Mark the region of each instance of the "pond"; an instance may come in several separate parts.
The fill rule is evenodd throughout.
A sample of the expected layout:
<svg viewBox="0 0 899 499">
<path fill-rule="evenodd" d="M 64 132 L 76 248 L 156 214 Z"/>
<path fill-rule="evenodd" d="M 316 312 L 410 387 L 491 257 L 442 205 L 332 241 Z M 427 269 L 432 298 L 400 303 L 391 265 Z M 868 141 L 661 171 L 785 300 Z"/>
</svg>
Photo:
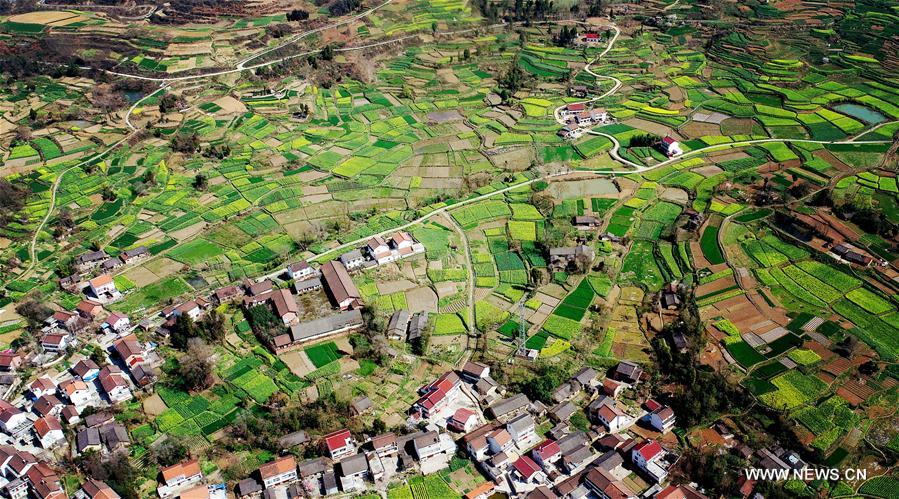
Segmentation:
<svg viewBox="0 0 899 499">
<path fill-rule="evenodd" d="M 867 107 L 856 104 L 847 103 L 835 106 L 835 110 L 859 119 L 869 124 L 875 125 L 883 122 L 887 120 L 885 116 L 878 112 Z"/>
<path fill-rule="evenodd" d="M 143 97 L 143 93 L 139 91 L 125 91 L 124 94 L 129 104 L 133 104 L 139 100 Z"/>
</svg>

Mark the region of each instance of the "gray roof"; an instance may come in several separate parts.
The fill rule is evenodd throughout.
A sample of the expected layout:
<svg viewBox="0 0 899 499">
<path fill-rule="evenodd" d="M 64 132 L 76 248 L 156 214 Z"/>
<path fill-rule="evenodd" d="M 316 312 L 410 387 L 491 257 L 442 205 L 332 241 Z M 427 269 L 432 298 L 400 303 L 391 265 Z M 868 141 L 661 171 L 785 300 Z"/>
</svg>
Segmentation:
<svg viewBox="0 0 899 499">
<path fill-rule="evenodd" d="M 588 459 L 592 456 L 592 452 L 589 446 L 583 445 L 579 447 L 568 453 L 563 455 L 563 462 L 567 464 L 577 465 L 583 462 Z"/>
<path fill-rule="evenodd" d="M 590 367 L 585 367 L 578 371 L 572 378 L 573 380 L 577 381 L 583 385 L 588 385 L 595 380 L 599 373 L 594 369 Z"/>
<path fill-rule="evenodd" d="M 240 481 L 237 486 L 237 495 L 242 496 L 257 493 L 262 491 L 262 487 L 255 479 L 251 478 L 247 478 Z"/>
<path fill-rule="evenodd" d="M 297 292 L 299 292 L 311 289 L 317 288 L 322 286 L 321 278 L 317 277 L 308 279 L 294 282 L 294 286 Z"/>
<path fill-rule="evenodd" d="M 351 403 L 352 408 L 359 414 L 360 414 L 372 408 L 373 404 L 371 400 L 367 396 L 361 395 L 353 400 Z"/>
<path fill-rule="evenodd" d="M 428 320 L 428 313 L 424 311 L 413 314 L 408 330 L 408 340 L 412 340 L 420 337 L 422 333 L 427 326 Z"/>
<path fill-rule="evenodd" d="M 79 453 L 82 452 L 87 448 L 93 446 L 100 446 L 101 444 L 100 431 L 96 428 L 86 428 L 79 431 L 76 436 L 77 448 Z"/>
<path fill-rule="evenodd" d="M 564 421 L 568 419 L 576 412 L 577 408 L 575 405 L 570 402 L 565 402 L 558 404 L 551 409 L 550 408 L 550 412 L 557 420 Z"/>
<path fill-rule="evenodd" d="M 311 477 L 325 472 L 328 468 L 326 462 L 321 456 L 317 458 L 311 459 L 299 463 L 298 468 L 298 475 L 304 478 Z"/>
<path fill-rule="evenodd" d="M 296 446 L 304 443 L 309 441 L 308 434 L 304 431 L 300 430 L 286 435 L 280 438 L 278 442 L 279 446 L 283 448 L 288 448 Z"/>
<path fill-rule="evenodd" d="M 106 259 L 109 256 L 103 251 L 93 251 L 80 255 L 76 260 L 78 264 L 89 263 L 94 262 Z"/>
<path fill-rule="evenodd" d="M 507 424 L 507 428 L 511 431 L 515 431 L 517 433 L 523 432 L 530 428 L 535 427 L 535 421 L 530 415 L 525 413 L 516 417 Z"/>
<path fill-rule="evenodd" d="M 489 408 L 495 417 L 500 417 L 515 411 L 523 409 L 530 405 L 530 402 L 526 395 L 519 393 L 509 397 L 498 401 L 491 405 Z"/>
<path fill-rule="evenodd" d="M 609 450 L 591 463 L 607 471 L 609 471 L 623 464 L 624 461 L 620 453 L 614 450 Z"/>
<path fill-rule="evenodd" d="M 388 334 L 394 334 L 400 336 L 404 335 L 407 329 L 410 318 L 409 312 L 406 310 L 399 310 L 394 312 L 389 322 L 387 330 Z"/>
<path fill-rule="evenodd" d="M 335 474 L 333 470 L 328 470 L 330 471 L 325 472 L 322 479 L 323 481 L 323 486 L 326 492 L 334 490 L 335 492 L 337 488 L 337 483 Z"/>
<path fill-rule="evenodd" d="M 361 311 L 357 309 L 353 309 L 303 323 L 295 325 L 291 327 L 291 335 L 294 342 L 302 341 L 309 338 L 347 327 L 356 327 L 364 324 Z"/>
<path fill-rule="evenodd" d="M 416 448 L 422 448 L 439 443 L 439 434 L 435 431 L 430 431 L 428 432 L 416 437 L 414 440 L 414 444 Z"/>
<path fill-rule="evenodd" d="M 585 445 L 586 445 L 588 439 L 586 435 L 583 431 L 578 431 L 565 436 L 557 441 L 558 444 L 563 455 L 568 454 Z"/>
<path fill-rule="evenodd" d="M 109 423 L 99 428 L 100 433 L 103 440 L 107 447 L 114 447 L 121 444 L 130 444 L 130 438 L 127 430 L 122 424 L 116 423 Z"/>
<path fill-rule="evenodd" d="M 345 265 L 349 262 L 355 260 L 360 259 L 364 257 L 360 249 L 355 249 L 341 255 L 339 258 L 341 262 Z"/>
<path fill-rule="evenodd" d="M 366 456 L 360 453 L 346 458 L 339 462 L 340 465 L 342 476 L 354 475 L 368 470 L 368 462 Z"/>
</svg>

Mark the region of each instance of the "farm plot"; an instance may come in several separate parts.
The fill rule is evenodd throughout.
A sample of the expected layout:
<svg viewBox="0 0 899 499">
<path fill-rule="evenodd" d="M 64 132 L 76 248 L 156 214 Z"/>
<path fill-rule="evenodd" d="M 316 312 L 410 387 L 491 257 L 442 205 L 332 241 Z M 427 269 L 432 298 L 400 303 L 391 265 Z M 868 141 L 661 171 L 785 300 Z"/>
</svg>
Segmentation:
<svg viewBox="0 0 899 499">
<path fill-rule="evenodd" d="M 794 370 L 775 377 L 770 381 L 777 389 L 772 392 L 761 395 L 760 399 L 766 404 L 774 408 L 784 410 L 792 409 L 815 399 L 826 390 L 827 385 L 815 376 L 806 375 Z"/>
<path fill-rule="evenodd" d="M 337 345 L 333 341 L 308 347 L 304 349 L 305 354 L 316 368 L 320 368 L 341 358 L 343 355 L 338 349 Z"/>
<path fill-rule="evenodd" d="M 816 436 L 811 446 L 826 452 L 839 438 L 853 428 L 857 427 L 861 417 L 852 410 L 844 399 L 834 395 L 816 407 L 805 407 L 798 410 L 795 415 L 796 419 Z"/>
<path fill-rule="evenodd" d="M 653 243 L 646 240 L 636 240 L 623 261 L 621 273 L 618 280 L 642 284 L 648 290 L 654 292 L 660 290 L 664 284 L 661 271 L 658 266 L 653 254 Z"/>
</svg>

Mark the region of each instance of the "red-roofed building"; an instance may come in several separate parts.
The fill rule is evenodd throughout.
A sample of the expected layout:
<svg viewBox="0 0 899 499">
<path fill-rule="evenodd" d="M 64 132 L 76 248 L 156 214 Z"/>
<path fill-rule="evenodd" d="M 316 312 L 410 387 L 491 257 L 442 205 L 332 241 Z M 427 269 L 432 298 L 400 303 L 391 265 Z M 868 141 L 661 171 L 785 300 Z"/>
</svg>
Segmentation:
<svg viewBox="0 0 899 499">
<path fill-rule="evenodd" d="M 669 136 L 665 136 L 662 140 L 659 145 L 661 150 L 669 157 L 677 156 L 683 154 L 683 152 L 678 141 Z"/>
<path fill-rule="evenodd" d="M 515 474 L 522 482 L 542 481 L 544 475 L 543 474 L 540 466 L 532 459 L 526 455 L 521 457 L 513 463 L 513 467 Z"/>
<path fill-rule="evenodd" d="M 667 475 L 668 464 L 663 462 L 666 452 L 662 446 L 655 440 L 645 440 L 634 447 L 631 452 L 632 462 L 642 471 L 651 478 L 657 482 L 663 481 Z"/>
<path fill-rule="evenodd" d="M 547 439 L 533 449 L 531 453 L 535 461 L 545 468 L 546 466 L 555 462 L 561 457 L 561 449 L 557 442 Z"/>
<path fill-rule="evenodd" d="M 114 312 L 109 315 L 105 321 L 106 325 L 113 330 L 120 333 L 125 332 L 130 325 L 130 321 L 128 317 L 124 314 L 120 312 Z"/>
<path fill-rule="evenodd" d="M 416 413 L 423 418 L 429 418 L 445 406 L 459 391 L 461 384 L 461 379 L 454 372 L 450 371 L 445 373 L 435 381 L 423 387 L 419 390 L 421 397 L 412 407 L 410 412 Z"/>
<path fill-rule="evenodd" d="M 656 494 L 655 499 L 707 499 L 709 498 L 692 487 L 688 485 L 669 485 L 657 494 Z"/>
<path fill-rule="evenodd" d="M 34 424 L 34 429 L 43 448 L 48 449 L 52 448 L 66 440 L 62 430 L 61 424 L 57 418 L 53 416 L 46 416 L 36 420 Z"/>
<path fill-rule="evenodd" d="M 464 408 L 459 408 L 449 420 L 447 426 L 454 431 L 466 433 L 477 427 L 478 422 L 476 414 L 471 410 Z"/>
<path fill-rule="evenodd" d="M 104 311 L 101 303 L 91 300 L 83 300 L 76 306 L 76 310 L 83 316 L 92 319 L 96 317 Z"/>
<path fill-rule="evenodd" d="M 342 429 L 325 436 L 324 439 L 324 445 L 329 454 L 332 459 L 336 460 L 356 452 L 356 442 L 348 429 Z"/>
<path fill-rule="evenodd" d="M 626 387 L 624 383 L 619 382 L 609 378 L 606 378 L 603 382 L 602 388 L 604 393 L 608 396 L 615 398 L 617 398 Z"/>
</svg>

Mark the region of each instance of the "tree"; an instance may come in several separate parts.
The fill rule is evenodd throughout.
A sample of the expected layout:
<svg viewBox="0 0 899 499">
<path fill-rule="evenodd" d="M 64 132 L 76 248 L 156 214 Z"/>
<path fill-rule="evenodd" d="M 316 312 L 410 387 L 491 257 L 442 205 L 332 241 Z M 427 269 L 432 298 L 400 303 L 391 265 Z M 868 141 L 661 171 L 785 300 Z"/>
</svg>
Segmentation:
<svg viewBox="0 0 899 499">
<path fill-rule="evenodd" d="M 433 21 L 431 24 L 431 30 L 433 35 L 436 35 L 438 27 L 438 25 L 436 21 Z"/>
<path fill-rule="evenodd" d="M 226 334 L 224 317 L 216 310 L 212 309 L 205 315 L 199 325 L 199 336 L 206 341 L 216 343 L 223 343 Z"/>
<path fill-rule="evenodd" d="M 36 298 L 30 298 L 16 305 L 15 309 L 18 314 L 24 317 L 32 328 L 40 327 L 43 323 L 53 312 L 46 304 L 45 302 Z"/>
<path fill-rule="evenodd" d="M 163 467 L 174 465 L 184 460 L 188 455 L 188 448 L 178 439 L 170 437 L 159 444 L 151 448 L 149 459 L 158 466 Z"/>
<path fill-rule="evenodd" d="M 499 78 L 499 86 L 511 94 L 513 94 L 523 87 L 524 83 L 525 75 L 519 64 L 518 55 L 511 62 L 505 73 Z"/>
<path fill-rule="evenodd" d="M 463 51 L 463 58 L 464 60 L 468 60 L 470 57 L 470 52 L 469 48 L 465 48 Z"/>
<path fill-rule="evenodd" d="M 307 11 L 300 9 L 294 9 L 287 13 L 286 18 L 288 21 L 293 22 L 306 20 L 309 18 L 309 14 Z"/>
<path fill-rule="evenodd" d="M 318 57 L 322 60 L 328 61 L 333 60 L 334 56 L 334 49 L 332 45 L 328 43 L 321 51 Z"/>
<path fill-rule="evenodd" d="M 176 317 L 174 325 L 169 330 L 170 340 L 172 347 L 181 350 L 185 349 L 188 345 L 189 340 L 198 336 L 198 331 L 195 322 L 186 313 L 182 313 Z"/>
<path fill-rule="evenodd" d="M 115 90 L 112 85 L 106 84 L 100 84 L 93 87 L 92 95 L 92 103 L 107 113 L 123 108 L 128 102 L 123 95 Z"/>
<path fill-rule="evenodd" d="M 184 153 L 195 153 L 199 148 L 199 135 L 195 132 L 188 133 L 177 133 L 171 140 L 171 146 L 174 151 Z"/>
<path fill-rule="evenodd" d="M 208 180 L 205 174 L 201 173 L 197 173 L 195 177 L 193 184 L 194 189 L 201 191 L 205 191 L 208 187 Z"/>
<path fill-rule="evenodd" d="M 212 357 L 213 353 L 212 348 L 200 338 L 191 338 L 188 342 L 187 351 L 179 360 L 178 373 L 184 386 L 188 390 L 202 390 L 210 387 L 214 382 Z"/>
<path fill-rule="evenodd" d="M 29 190 L 22 185 L 13 184 L 5 179 L 0 179 L 0 225 L 6 225 L 12 218 L 17 213 L 22 210 L 26 203 L 28 198 Z"/>
</svg>

